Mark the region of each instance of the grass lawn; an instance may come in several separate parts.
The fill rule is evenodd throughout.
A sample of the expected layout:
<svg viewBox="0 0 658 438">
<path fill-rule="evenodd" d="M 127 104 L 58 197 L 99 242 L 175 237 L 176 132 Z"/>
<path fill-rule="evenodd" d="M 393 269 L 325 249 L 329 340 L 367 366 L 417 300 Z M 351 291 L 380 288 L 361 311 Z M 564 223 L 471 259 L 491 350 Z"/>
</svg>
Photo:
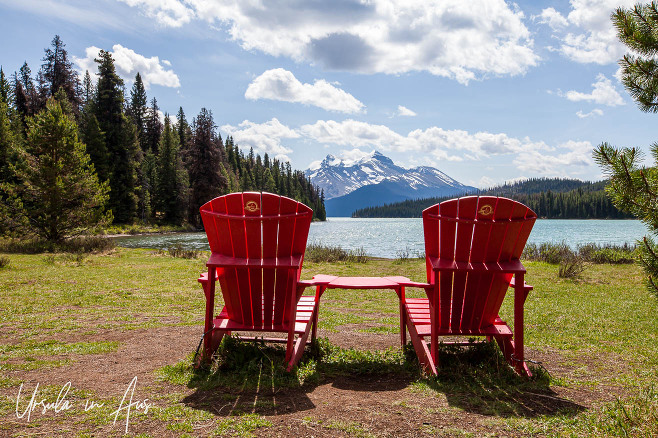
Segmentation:
<svg viewBox="0 0 658 438">
<path fill-rule="evenodd" d="M 148 250 L 118 249 L 106 254 L 83 256 L 61 254 L 7 255 L 10 264 L 0 269 L 0 436 L 124 436 L 199 436 L 658 436 L 658 300 L 644 290 L 641 270 L 635 265 L 589 265 L 580 280 L 558 279 L 558 266 L 528 261 L 526 281 L 535 287 L 526 303 L 526 357 L 542 363 L 545 371 L 537 364 L 535 380 L 521 379 L 509 371 L 495 348 L 484 345 L 463 350 L 441 349 L 442 372 L 436 379 L 421 376 L 412 351 L 399 349 L 398 303 L 393 291 L 328 290 L 321 301 L 319 344 L 305 354 L 298 369 L 292 375 L 282 372 L 282 349 L 239 343 L 226 345 L 226 358 L 209 370 L 195 371 L 189 366 L 203 330 L 204 297 L 195 278 L 205 269 L 206 254 L 197 259 L 175 258 Z M 346 276 L 402 275 L 424 281 L 424 261 L 414 260 L 371 260 L 366 263 L 305 263 L 302 279 L 322 273 Z M 507 297 L 500 315 L 512 326 L 511 294 Z"/>
</svg>

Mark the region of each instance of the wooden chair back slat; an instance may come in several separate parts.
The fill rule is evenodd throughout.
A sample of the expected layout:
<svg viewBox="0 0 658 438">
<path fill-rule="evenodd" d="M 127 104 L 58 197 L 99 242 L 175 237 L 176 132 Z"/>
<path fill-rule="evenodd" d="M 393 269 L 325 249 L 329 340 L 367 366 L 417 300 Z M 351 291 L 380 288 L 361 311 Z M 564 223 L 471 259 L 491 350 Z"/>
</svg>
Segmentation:
<svg viewBox="0 0 658 438">
<path fill-rule="evenodd" d="M 244 203 L 242 197 L 242 193 L 235 193 L 226 196 L 227 213 L 235 217 L 228 219 L 230 236 L 233 256 L 239 258 L 247 258 L 246 231 L 246 221 L 239 218 L 244 216 Z M 236 293 L 240 306 L 240 322 L 249 325 L 253 324 L 252 314 L 251 295 L 248 268 L 235 268 L 236 288 Z"/>
<path fill-rule="evenodd" d="M 216 242 L 215 248 L 211 244 L 211 252 L 215 252 L 224 255 L 233 257 L 234 253 L 231 236 L 230 225 L 229 220 L 218 216 L 201 214 L 206 233 L 210 232 L 214 237 Z M 233 319 L 242 321 L 242 316 L 240 299 L 238 294 L 231 294 L 224 297 L 229 317 Z M 220 286 L 222 290 L 238 290 L 237 279 L 237 271 L 234 269 L 225 270 L 225 274 L 220 280 Z M 224 197 L 219 197 L 212 200 L 201 208 L 216 213 L 224 214 L 228 213 L 227 199 Z"/>
<path fill-rule="evenodd" d="M 503 245 L 507 240 L 516 240 L 516 236 L 508 235 L 509 221 L 514 205 L 514 201 L 504 198 L 497 198 L 497 202 L 493 204 L 495 197 L 492 201 L 494 211 L 490 217 L 494 221 L 491 225 L 491 229 L 485 257 L 486 262 L 500 262 Z M 480 286 L 483 293 L 486 287 L 486 296 L 482 297 L 476 308 L 475 316 L 478 322 L 478 328 L 487 326 L 493 323 L 497 315 L 509 283 L 505 284 L 505 275 L 498 274 L 494 275 L 488 274 L 484 277 L 486 280 L 485 287 Z"/>
<path fill-rule="evenodd" d="M 537 217 L 536 213 L 527 207 L 525 214 L 525 220 L 522 225 L 518 233 L 518 237 L 513 250 L 511 258 L 514 259 L 519 259 L 522 254 L 528 239 L 531 231 L 536 221 Z"/>
<path fill-rule="evenodd" d="M 474 196 L 461 198 L 458 201 L 458 210 L 457 217 L 466 221 L 461 222 L 457 222 L 457 233 L 455 247 L 455 260 L 460 263 L 468 263 L 470 260 L 470 254 L 472 250 L 472 242 L 474 223 L 470 221 L 476 218 L 478 198 Z M 450 326 L 454 328 L 460 328 L 461 324 L 468 273 L 464 272 L 454 272 L 453 284 L 451 318 Z"/>
<path fill-rule="evenodd" d="M 295 255 L 301 255 L 303 262 L 303 258 L 307 241 L 307 237 L 310 229 L 310 225 L 312 221 L 312 209 L 301 203 L 297 203 L 297 213 L 300 214 L 296 217 L 292 254 Z M 301 274 L 301 270 L 297 272 L 297 278 L 294 280 L 299 280 Z"/>
<path fill-rule="evenodd" d="M 280 213 L 283 217 L 279 221 L 277 251 L 277 257 L 281 258 L 293 256 L 293 245 L 295 226 L 295 217 L 290 215 L 297 212 L 297 202 L 291 199 L 285 197 L 281 197 L 280 206 Z M 287 269 L 277 269 L 276 273 L 275 292 L 274 306 L 275 324 L 282 324 L 288 322 L 289 316 L 289 307 L 291 304 L 291 289 L 293 282 L 291 275 L 291 271 Z"/>
<path fill-rule="evenodd" d="M 262 269 L 253 269 L 248 269 L 249 286 L 251 306 L 251 315 L 252 325 L 260 327 L 263 325 L 263 308 Z M 262 259 L 262 225 L 261 221 L 251 220 L 245 220 L 245 232 L 247 252 L 247 258 L 252 259 Z M 242 194 L 243 210 L 243 214 L 247 217 L 256 217 L 269 214 L 262 209 L 261 193 L 256 192 L 245 192 Z"/>
<path fill-rule="evenodd" d="M 452 295 L 453 273 L 443 272 L 439 274 L 438 282 L 439 284 L 439 303 L 434 303 L 439 312 L 438 316 L 439 326 L 442 330 L 447 330 L 450 325 L 450 316 L 452 304 Z M 454 260 L 455 250 L 456 222 L 452 221 L 440 221 L 439 226 L 439 257 L 445 259 Z M 441 216 L 456 217 L 457 213 L 457 202 L 447 201 L 439 205 L 439 213 Z"/>
<path fill-rule="evenodd" d="M 485 260 L 487 248 L 492 228 L 491 215 L 498 199 L 484 196 L 478 198 L 476 212 L 471 249 L 470 262 L 475 265 L 482 264 Z M 470 273 L 468 277 L 465 293 L 464 303 L 462 313 L 462 327 L 470 328 L 478 325 L 482 309 L 488 292 L 490 277 L 480 273 Z"/>
<path fill-rule="evenodd" d="M 425 246 L 426 256 L 426 264 L 427 278 L 429 282 L 434 282 L 434 273 L 431 265 L 429 261 L 429 256 L 438 257 L 439 229 L 439 222 L 438 218 L 439 210 L 439 205 L 437 204 L 424 210 L 422 214 L 423 218 L 423 223 Z"/>
<path fill-rule="evenodd" d="M 272 268 L 263 269 L 263 324 L 270 327 L 273 323 L 274 315 L 274 293 L 276 278 L 276 269 Z M 263 221 L 262 225 L 263 229 L 263 258 L 272 258 L 276 257 L 277 251 L 278 221 Z M 280 196 L 268 193 L 263 193 L 261 199 L 262 205 L 262 209 L 272 215 L 279 215 Z"/>
</svg>

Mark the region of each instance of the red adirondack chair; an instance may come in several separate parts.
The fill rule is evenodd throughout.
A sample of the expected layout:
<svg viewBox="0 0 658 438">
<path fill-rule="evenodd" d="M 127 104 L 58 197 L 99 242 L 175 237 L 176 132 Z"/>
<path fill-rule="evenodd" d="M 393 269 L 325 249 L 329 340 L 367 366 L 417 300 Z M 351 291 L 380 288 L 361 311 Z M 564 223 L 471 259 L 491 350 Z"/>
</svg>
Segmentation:
<svg viewBox="0 0 658 438">
<path fill-rule="evenodd" d="M 256 332 L 287 333 L 287 338 L 264 339 L 287 342 L 286 359 L 289 371 L 301 357 L 312 325 L 316 322 L 319 296 L 302 296 L 305 284 L 298 284 L 313 210 L 305 205 L 289 198 L 269 193 L 233 193 L 215 198 L 202 206 L 200 211 L 212 254 L 207 262 L 208 272 L 203 274 L 199 280 L 203 287 L 206 299 L 205 331 L 203 360 L 209 360 L 225 334 L 233 332 Z M 214 316 L 215 281 L 220 284 L 225 305 L 219 315 Z"/>
<path fill-rule="evenodd" d="M 423 221 L 426 256 L 427 284 L 409 282 L 401 285 L 426 287 L 427 298 L 416 299 L 401 297 L 401 325 L 406 325 L 419 360 L 429 373 L 437 374 L 439 336 L 482 336 L 496 340 L 508 362 L 521 374 L 530 375 L 523 353 L 523 315 L 525 298 L 532 287 L 524 283 L 525 268 L 519 260 L 537 216 L 525 205 L 506 198 L 470 196 L 446 201 L 423 210 Z M 514 287 L 514 333 L 498 314 L 508 287 Z M 429 350 L 425 338 L 429 338 Z"/>
</svg>

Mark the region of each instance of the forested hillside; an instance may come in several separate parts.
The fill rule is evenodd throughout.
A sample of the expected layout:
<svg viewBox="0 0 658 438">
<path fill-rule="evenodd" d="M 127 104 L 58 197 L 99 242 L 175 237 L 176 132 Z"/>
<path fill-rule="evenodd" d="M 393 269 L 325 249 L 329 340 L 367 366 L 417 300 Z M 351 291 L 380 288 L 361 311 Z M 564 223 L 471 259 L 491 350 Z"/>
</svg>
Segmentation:
<svg viewBox="0 0 658 438">
<path fill-rule="evenodd" d="M 290 163 L 241 150 L 231 137 L 222 139 L 211 111 L 204 107 L 189 123 L 183 108 L 179 108 L 175 117 L 161 113 L 156 97 L 147 96 L 142 78 L 137 74 L 129 90 L 116 72 L 114 60 L 109 52 L 102 50 L 96 60 L 97 72 L 87 71 L 81 81 L 70 60 L 62 40 L 57 35 L 45 51 L 43 63 L 35 75 L 26 63 L 15 73 L 7 76 L 0 66 L 0 214 L 0 234 L 22 226 L 29 226 L 30 219 L 25 211 L 28 192 L 55 199 L 58 195 L 48 191 L 53 184 L 25 179 L 25 175 L 35 176 L 57 157 L 43 157 L 34 146 L 34 139 L 43 134 L 39 129 L 53 124 L 44 119 L 37 123 L 37 117 L 49 108 L 61 126 L 68 126 L 69 119 L 75 128 L 67 134 L 66 143 L 83 143 L 82 156 L 76 158 L 79 168 L 50 168 L 59 174 L 53 181 L 62 181 L 62 173 L 89 172 L 95 179 L 97 200 L 104 199 L 105 209 L 115 223 L 151 223 L 201 226 L 197 208 L 213 197 L 235 191 L 269 191 L 297 199 L 313 209 L 315 218 L 325 220 L 323 193 L 300 171 L 291 169 Z M 75 192 L 76 185 L 65 188 Z M 214 106 L 222 102 L 207 102 Z M 66 113 L 63 119 L 58 110 Z"/>
<path fill-rule="evenodd" d="M 570 179 L 552 179 L 542 178 L 518 182 L 480 191 L 473 194 L 509 197 L 525 204 L 535 211 L 540 218 L 559 219 L 613 219 L 632 218 L 616 209 L 604 191 L 605 181 L 593 183 Z M 353 217 L 421 217 L 423 210 L 430 206 L 451 198 L 437 198 L 430 198 L 406 201 L 377 207 L 365 208 L 354 212 Z"/>
</svg>

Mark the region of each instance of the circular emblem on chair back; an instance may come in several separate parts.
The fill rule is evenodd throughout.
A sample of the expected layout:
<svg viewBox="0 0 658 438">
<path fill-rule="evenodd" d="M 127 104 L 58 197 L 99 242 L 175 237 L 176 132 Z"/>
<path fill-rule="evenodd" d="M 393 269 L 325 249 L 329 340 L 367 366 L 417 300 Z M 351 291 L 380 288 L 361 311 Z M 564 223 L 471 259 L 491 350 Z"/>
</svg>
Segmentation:
<svg viewBox="0 0 658 438">
<path fill-rule="evenodd" d="M 483 216 L 488 216 L 492 215 L 494 211 L 492 205 L 488 204 L 484 204 L 478 211 L 478 215 L 479 214 Z"/>
<path fill-rule="evenodd" d="M 245 210 L 250 212 L 254 212 L 259 210 L 259 208 L 258 204 L 254 201 L 249 201 L 245 204 L 244 208 Z"/>
</svg>

